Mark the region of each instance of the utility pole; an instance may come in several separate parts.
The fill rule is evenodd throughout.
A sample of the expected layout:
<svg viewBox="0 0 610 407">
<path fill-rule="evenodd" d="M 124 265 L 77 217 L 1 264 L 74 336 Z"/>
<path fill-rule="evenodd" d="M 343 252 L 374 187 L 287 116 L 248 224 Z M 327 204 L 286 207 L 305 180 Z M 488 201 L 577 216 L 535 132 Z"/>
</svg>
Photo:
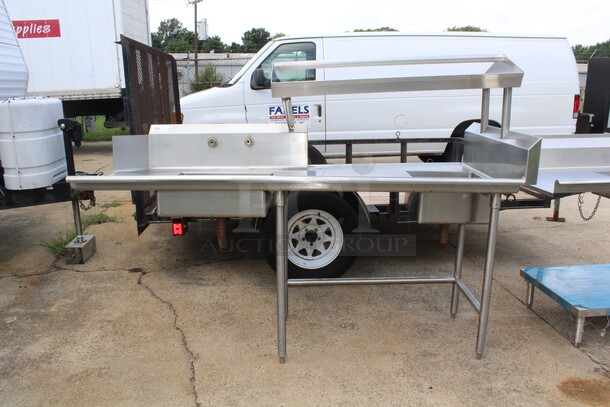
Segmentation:
<svg viewBox="0 0 610 407">
<path fill-rule="evenodd" d="M 189 5 L 190 4 L 194 5 L 194 47 L 195 69 L 195 78 L 198 74 L 198 35 L 197 12 L 197 4 L 204 0 L 187 0 Z"/>
</svg>

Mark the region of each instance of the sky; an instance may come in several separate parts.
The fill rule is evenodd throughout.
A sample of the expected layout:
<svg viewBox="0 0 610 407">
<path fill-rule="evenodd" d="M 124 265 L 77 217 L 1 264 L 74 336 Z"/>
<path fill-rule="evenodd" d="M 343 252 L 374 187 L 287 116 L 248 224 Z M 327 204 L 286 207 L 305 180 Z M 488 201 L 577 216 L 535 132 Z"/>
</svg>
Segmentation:
<svg viewBox="0 0 610 407">
<path fill-rule="evenodd" d="M 356 29 L 376 28 L 387 26 L 402 31 L 442 32 L 449 27 L 471 25 L 480 27 L 492 33 L 505 34 L 536 34 L 566 36 L 571 45 L 590 45 L 610 39 L 610 0 L 505 0 L 501 1 L 491 0 L 365 0 L 254 0 L 202 0 L 198 5 L 198 20 L 207 18 L 209 36 L 219 35 L 226 44 L 233 42 L 240 43 L 243 33 L 253 28 L 265 28 L 272 36 L 278 33 L 293 35 L 342 33 Z M 181 21 L 192 32 L 194 23 L 194 8 L 185 0 L 149 0 L 149 12 L 151 31 L 156 31 L 161 21 L 174 17 Z"/>
</svg>

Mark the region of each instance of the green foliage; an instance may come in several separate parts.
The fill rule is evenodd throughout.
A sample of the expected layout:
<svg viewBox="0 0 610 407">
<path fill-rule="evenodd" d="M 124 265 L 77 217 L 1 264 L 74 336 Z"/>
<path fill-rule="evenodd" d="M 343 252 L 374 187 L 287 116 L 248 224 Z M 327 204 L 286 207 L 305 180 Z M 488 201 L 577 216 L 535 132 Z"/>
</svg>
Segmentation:
<svg viewBox="0 0 610 407">
<path fill-rule="evenodd" d="M 87 215 L 82 218 L 82 223 L 84 229 L 92 225 L 96 225 L 106 223 L 118 223 L 119 219 L 115 216 L 108 215 L 103 212 L 95 214 Z"/>
<path fill-rule="evenodd" d="M 227 46 L 226 51 L 232 53 L 239 53 L 243 52 L 243 48 L 242 45 L 232 42 L 231 45 Z"/>
<path fill-rule="evenodd" d="M 73 231 L 63 233 L 59 233 L 53 238 L 49 240 L 44 240 L 39 243 L 42 246 L 48 249 L 55 255 L 59 257 L 65 255 L 66 249 L 65 247 L 76 237 L 76 233 Z"/>
<path fill-rule="evenodd" d="M 222 41 L 219 36 L 213 36 L 205 40 L 200 42 L 199 50 L 204 53 L 208 53 L 212 51 L 217 52 L 224 52 L 227 47 Z"/>
<path fill-rule="evenodd" d="M 45 247 L 51 251 L 57 256 L 61 256 L 65 255 L 66 250 L 65 248 L 71 241 L 75 239 L 76 234 L 73 230 L 69 232 L 60 232 L 53 238 L 49 240 L 44 240 L 39 243 L 41 246 Z M 90 226 L 96 224 L 101 224 L 110 222 L 113 223 L 118 223 L 119 219 L 115 216 L 111 216 L 102 212 L 97 214 L 82 216 L 82 226 L 84 231 Z"/>
<path fill-rule="evenodd" d="M 224 81 L 224 77 L 217 73 L 215 65 L 207 64 L 203 70 L 204 71 L 199 71 L 195 79 L 191 83 L 191 92 L 196 92 L 216 86 L 220 84 Z"/>
<path fill-rule="evenodd" d="M 277 33 L 273 35 L 271 39 L 274 40 L 279 38 L 284 37 L 287 35 L 283 33 Z"/>
<path fill-rule="evenodd" d="M 129 135 L 129 129 L 115 128 L 105 128 L 104 126 L 105 116 L 95 116 L 95 130 L 91 131 L 86 130 L 85 125 L 83 128 L 84 141 L 91 142 L 107 141 L 111 141 L 113 136 L 118 135 Z M 84 121 L 80 117 L 76 119 L 81 123 Z"/>
<path fill-rule="evenodd" d="M 185 28 L 181 22 L 175 18 L 162 20 L 157 30 L 151 34 L 151 42 L 153 47 L 162 51 L 169 53 L 190 52 L 194 51 L 194 33 Z M 258 52 L 265 44 L 271 40 L 269 32 L 263 28 L 254 28 L 243 33 L 241 45 L 233 41 L 230 45 L 223 43 L 219 36 L 213 36 L 205 40 L 197 42 L 197 48 L 199 52 L 208 53 L 213 51 L 218 53 L 222 52 L 239 53 L 243 52 L 252 53 Z M 286 35 L 282 33 L 276 33 L 273 38 L 278 38 Z"/>
<path fill-rule="evenodd" d="M 193 49 L 194 33 L 185 28 L 181 22 L 176 18 L 162 20 L 157 31 L 151 34 L 152 46 L 165 52 L 187 52 Z"/>
<path fill-rule="evenodd" d="M 121 203 L 116 201 L 111 201 L 113 202 L 105 203 L 101 204 L 100 207 L 104 209 L 104 210 L 110 208 L 117 207 L 121 205 Z"/>
<path fill-rule="evenodd" d="M 467 26 L 457 27 L 458 26 L 451 27 L 446 29 L 446 31 L 451 32 L 487 32 L 487 30 L 476 26 L 468 25 Z"/>
<path fill-rule="evenodd" d="M 594 45 L 588 46 L 578 44 L 573 47 L 573 50 L 576 60 L 581 61 L 585 61 L 589 60 L 592 56 L 599 57 L 610 57 L 610 39 L 606 41 L 598 43 Z"/>
<path fill-rule="evenodd" d="M 380 27 L 382 28 L 368 29 L 355 29 L 354 32 L 392 32 L 399 31 L 395 29 L 390 27 Z"/>
<path fill-rule="evenodd" d="M 254 53 L 259 51 L 264 45 L 270 41 L 270 33 L 263 28 L 252 28 L 251 30 L 244 32 L 243 37 L 242 35 L 243 52 L 247 52 Z"/>
</svg>

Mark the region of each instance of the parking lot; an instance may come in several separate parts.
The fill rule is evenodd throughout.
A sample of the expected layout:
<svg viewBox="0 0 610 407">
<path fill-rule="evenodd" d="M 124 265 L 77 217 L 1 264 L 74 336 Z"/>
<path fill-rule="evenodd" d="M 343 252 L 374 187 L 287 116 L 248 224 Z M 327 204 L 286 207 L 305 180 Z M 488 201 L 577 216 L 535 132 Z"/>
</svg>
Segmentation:
<svg viewBox="0 0 610 407">
<path fill-rule="evenodd" d="M 463 298 L 456 319 L 449 317 L 451 285 L 332 287 L 289 288 L 288 362 L 279 365 L 277 356 L 275 274 L 252 245 L 234 245 L 227 252 L 216 249 L 214 224 L 195 225 L 185 237 L 173 238 L 170 225 L 152 225 L 138 238 L 129 192 L 99 192 L 96 211 L 117 217 L 119 221 L 90 226 L 88 230 L 97 236 L 97 252 L 85 265 L 67 265 L 39 243 L 73 228 L 70 203 L 1 211 L 0 216 L 0 395 L 1 405 L 278 405 L 365 406 L 539 405 L 543 406 L 610 405 L 610 331 L 603 330 L 608 322 L 604 317 L 588 319 L 580 349 L 573 346 L 574 322 L 564 309 L 538 291 L 532 311 L 525 306 L 526 282 L 518 275 L 521 267 L 609 263 L 610 201 L 603 199 L 594 219 L 586 223 L 579 215 L 576 196 L 562 200 L 561 214 L 566 223 L 547 222 L 551 209 L 502 211 L 500 219 L 490 320 L 485 357 L 475 359 L 477 314 Z M 416 257 L 360 257 L 345 277 L 452 274 L 456 227 L 450 227 L 450 245 L 439 244 L 437 228 L 425 225 L 416 228 Z M 478 294 L 481 286 L 486 227 L 468 226 L 463 275 Z M 113 168 L 110 143 L 85 144 L 77 154 L 77 170 L 110 172 Z M 590 212 L 597 198 L 587 193 L 584 210 Z M 232 234 L 233 243 L 253 237 Z"/>
</svg>

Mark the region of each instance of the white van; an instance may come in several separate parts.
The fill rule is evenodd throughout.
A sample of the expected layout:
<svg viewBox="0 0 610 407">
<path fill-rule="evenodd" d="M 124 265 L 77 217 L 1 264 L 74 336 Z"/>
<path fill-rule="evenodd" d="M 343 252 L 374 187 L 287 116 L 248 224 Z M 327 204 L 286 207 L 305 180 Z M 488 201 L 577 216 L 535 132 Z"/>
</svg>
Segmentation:
<svg viewBox="0 0 610 407">
<path fill-rule="evenodd" d="M 447 33 L 429 34 L 377 33 L 355 33 L 321 36 L 285 37 L 269 42 L 232 79 L 222 86 L 189 95 L 180 100 L 185 123 L 250 123 L 285 122 L 280 99 L 271 97 L 270 82 L 273 63 L 303 60 L 392 60 L 417 57 L 463 55 L 505 55 L 525 72 L 522 87 L 514 90 L 511 129 L 533 135 L 569 134 L 574 132 L 579 100 L 579 86 L 577 69 L 572 50 L 565 38 L 541 36 L 501 36 L 488 33 Z M 335 140 L 393 138 L 446 138 L 460 135 L 473 119 L 480 117 L 480 92 L 476 90 L 456 90 L 443 92 L 403 92 L 380 94 L 337 95 L 293 98 L 293 110 L 296 118 L 309 124 L 309 140 Z M 274 78 L 281 81 L 290 80 L 342 79 L 370 77 L 396 76 L 397 69 L 402 69 L 400 76 L 405 76 L 404 69 L 411 69 L 410 75 L 429 75 L 430 66 L 417 66 L 409 68 L 400 67 L 341 70 L 323 69 L 285 72 L 292 77 Z M 426 158 L 441 159 L 447 143 L 423 144 L 411 143 L 407 152 Z M 397 144 L 354 145 L 354 155 L 374 155 L 395 154 L 398 150 Z M 501 90 L 492 90 L 491 121 L 500 122 Z M 344 153 L 344 146 L 317 146 L 327 157 Z"/>
</svg>

